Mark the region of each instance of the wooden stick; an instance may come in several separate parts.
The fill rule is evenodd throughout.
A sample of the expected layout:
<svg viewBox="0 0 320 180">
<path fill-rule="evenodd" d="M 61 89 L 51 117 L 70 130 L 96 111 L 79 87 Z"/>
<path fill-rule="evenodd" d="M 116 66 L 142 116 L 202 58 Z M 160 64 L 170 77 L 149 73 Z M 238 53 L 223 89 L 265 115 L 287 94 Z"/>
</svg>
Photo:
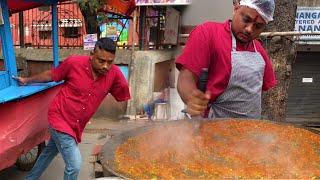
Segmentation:
<svg viewBox="0 0 320 180">
<path fill-rule="evenodd" d="M 260 37 L 267 37 L 282 36 L 301 36 L 310 35 L 314 36 L 316 35 L 320 35 L 320 32 L 304 32 L 294 31 L 291 31 L 287 32 L 264 32 L 260 34 Z"/>
<path fill-rule="evenodd" d="M 311 35 L 315 36 L 316 35 L 320 35 L 320 32 L 304 32 L 294 31 L 291 31 L 287 32 L 264 32 L 260 34 L 260 37 L 266 37 L 283 36 L 300 36 Z M 188 38 L 189 36 L 189 34 L 180 34 L 180 37 L 183 38 Z"/>
</svg>

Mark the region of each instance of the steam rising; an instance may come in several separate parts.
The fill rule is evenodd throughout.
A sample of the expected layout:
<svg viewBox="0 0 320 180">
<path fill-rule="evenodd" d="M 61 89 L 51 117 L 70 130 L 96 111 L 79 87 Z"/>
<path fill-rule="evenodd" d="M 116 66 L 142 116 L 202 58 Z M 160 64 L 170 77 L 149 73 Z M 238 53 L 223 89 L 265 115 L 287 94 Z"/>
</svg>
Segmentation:
<svg viewBox="0 0 320 180">
<path fill-rule="evenodd" d="M 144 157 L 152 157 L 156 158 L 161 156 L 163 154 L 170 152 L 174 152 L 176 156 L 183 157 L 187 157 L 193 155 L 197 152 L 197 146 L 194 140 L 194 135 L 195 131 L 194 126 L 188 123 L 183 123 L 178 126 L 162 126 L 164 127 L 154 129 L 151 134 L 146 137 L 146 143 L 149 144 L 148 148 L 149 153 L 151 153 Z"/>
<path fill-rule="evenodd" d="M 134 157 L 138 165 L 145 161 L 147 165 L 137 172 L 150 173 L 150 170 L 145 167 L 152 167 L 157 177 L 166 178 L 170 177 L 183 178 L 233 178 L 315 178 L 320 177 L 320 137 L 306 130 L 293 127 L 274 124 L 269 122 L 228 120 L 229 121 L 203 122 L 200 127 L 195 124 L 184 121 L 176 124 L 161 125 L 148 131 L 135 138 L 139 140 L 135 145 L 135 153 L 140 155 Z M 142 176 L 140 178 L 145 178 L 149 176 Z"/>
</svg>

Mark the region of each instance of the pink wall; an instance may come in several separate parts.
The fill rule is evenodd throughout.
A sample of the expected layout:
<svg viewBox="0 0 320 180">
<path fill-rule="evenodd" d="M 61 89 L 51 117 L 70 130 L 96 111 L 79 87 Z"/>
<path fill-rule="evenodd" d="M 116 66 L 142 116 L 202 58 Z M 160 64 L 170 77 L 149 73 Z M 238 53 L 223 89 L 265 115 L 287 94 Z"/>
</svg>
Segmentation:
<svg viewBox="0 0 320 180">
<path fill-rule="evenodd" d="M 83 46 L 83 35 L 86 34 L 84 22 L 84 19 L 78 6 L 76 3 L 65 3 L 58 6 L 58 18 L 60 23 L 59 28 L 59 46 Z M 46 34 L 51 35 L 51 15 L 50 8 L 44 9 L 35 8 L 35 9 L 24 11 L 24 23 L 25 43 L 35 46 L 39 45 L 46 46 L 52 46 L 52 41 L 50 36 L 48 39 L 40 39 L 40 34 L 44 35 Z M 13 41 L 15 45 L 19 45 L 19 14 L 15 12 L 10 18 L 11 25 L 12 29 Z M 71 38 L 64 37 L 67 28 L 65 28 L 66 25 L 78 28 L 78 32 L 79 36 Z M 71 20 L 70 23 L 62 23 L 61 24 L 62 20 Z"/>
</svg>

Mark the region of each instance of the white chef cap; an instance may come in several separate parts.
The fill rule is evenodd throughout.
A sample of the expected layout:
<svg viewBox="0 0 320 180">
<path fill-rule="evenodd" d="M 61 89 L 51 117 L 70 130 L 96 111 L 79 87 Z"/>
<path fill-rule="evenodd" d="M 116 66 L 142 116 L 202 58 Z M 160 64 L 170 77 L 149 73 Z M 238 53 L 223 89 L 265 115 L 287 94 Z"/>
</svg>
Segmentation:
<svg viewBox="0 0 320 180">
<path fill-rule="evenodd" d="M 240 3 L 241 6 L 246 6 L 250 8 L 255 9 L 262 17 L 266 22 L 267 23 L 271 21 L 273 21 L 273 17 L 275 8 L 275 4 L 274 0 L 241 0 Z"/>
</svg>

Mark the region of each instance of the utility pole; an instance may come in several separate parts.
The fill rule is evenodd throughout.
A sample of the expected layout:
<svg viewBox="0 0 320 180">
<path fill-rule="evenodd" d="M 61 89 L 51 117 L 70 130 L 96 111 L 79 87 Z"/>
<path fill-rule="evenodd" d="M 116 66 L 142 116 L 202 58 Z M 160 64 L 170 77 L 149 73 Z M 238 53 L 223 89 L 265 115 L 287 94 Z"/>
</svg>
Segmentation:
<svg viewBox="0 0 320 180">
<path fill-rule="evenodd" d="M 139 26 L 139 49 L 141 50 L 145 50 L 145 45 L 146 35 L 145 31 L 146 33 L 145 27 L 146 29 L 146 13 L 147 7 L 145 6 L 141 6 L 140 8 L 139 23 L 140 23 Z"/>
</svg>

